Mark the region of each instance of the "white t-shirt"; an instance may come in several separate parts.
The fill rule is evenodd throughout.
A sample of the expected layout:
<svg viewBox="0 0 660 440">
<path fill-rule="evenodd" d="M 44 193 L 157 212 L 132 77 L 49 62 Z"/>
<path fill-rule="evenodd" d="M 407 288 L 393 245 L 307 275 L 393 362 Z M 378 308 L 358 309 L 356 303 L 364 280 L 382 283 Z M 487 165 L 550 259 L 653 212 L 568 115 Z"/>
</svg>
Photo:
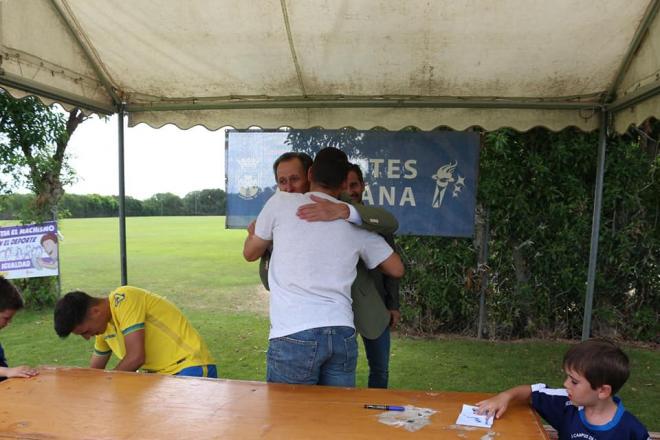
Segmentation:
<svg viewBox="0 0 660 440">
<path fill-rule="evenodd" d="M 371 269 L 375 268 L 394 252 L 381 236 L 356 227 L 343 220 L 310 222 L 297 218 L 296 211 L 299 206 L 312 202 L 309 195 L 313 194 L 337 202 L 334 198 L 324 193 L 314 192 L 303 194 L 278 192 L 268 200 L 256 221 L 255 234 L 265 240 L 273 240 L 273 250 L 268 273 L 268 279 L 271 295 L 270 301 L 271 339 L 313 328 L 331 326 L 343 326 L 354 327 L 351 303 L 351 286 L 356 276 L 356 268 L 359 258 Z"/>
</svg>

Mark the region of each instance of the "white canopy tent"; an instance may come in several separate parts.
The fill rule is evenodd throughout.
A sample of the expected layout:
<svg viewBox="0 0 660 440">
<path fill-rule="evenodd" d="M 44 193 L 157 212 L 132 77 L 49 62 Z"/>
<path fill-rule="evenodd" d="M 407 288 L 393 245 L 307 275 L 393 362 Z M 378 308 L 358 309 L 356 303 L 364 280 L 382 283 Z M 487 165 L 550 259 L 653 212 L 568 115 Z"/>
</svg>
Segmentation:
<svg viewBox="0 0 660 440">
<path fill-rule="evenodd" d="M 142 122 L 157 128 L 170 122 L 184 129 L 199 124 L 211 129 L 229 125 L 237 128 L 262 127 L 386 128 L 394 131 L 410 125 L 426 130 L 445 125 L 461 130 L 474 125 L 490 130 L 506 126 L 522 131 L 540 125 L 556 131 L 571 125 L 587 131 L 601 128 L 584 332 L 589 330 L 595 270 L 607 128 L 621 132 L 660 112 L 660 0 L 545 1 L 487 0 L 409 0 L 401 3 L 388 0 L 263 0 L 258 2 L 226 0 L 142 0 L 134 2 L 99 0 L 0 0 L 0 86 L 16 97 L 36 95 L 46 103 L 54 102 L 103 114 L 128 114 L 130 127 Z M 127 282 L 123 204 L 120 210 L 122 251 L 122 282 Z M 123 200 L 123 116 L 120 120 L 120 196 Z"/>
</svg>

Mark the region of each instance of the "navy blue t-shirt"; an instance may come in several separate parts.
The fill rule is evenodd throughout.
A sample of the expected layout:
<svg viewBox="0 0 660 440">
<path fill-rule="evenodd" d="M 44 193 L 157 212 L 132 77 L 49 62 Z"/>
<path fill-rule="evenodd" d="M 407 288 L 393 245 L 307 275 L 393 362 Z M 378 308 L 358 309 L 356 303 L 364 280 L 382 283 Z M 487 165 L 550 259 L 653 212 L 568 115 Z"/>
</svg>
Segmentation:
<svg viewBox="0 0 660 440">
<path fill-rule="evenodd" d="M 614 396 L 614 401 L 617 405 L 617 410 L 612 420 L 604 425 L 592 425 L 587 421 L 582 407 L 577 407 L 569 400 L 565 389 L 547 389 L 544 384 L 537 384 L 532 386 L 532 407 L 559 432 L 559 440 L 649 440 L 650 436 L 645 427 L 630 413 L 626 410 L 618 397 Z"/>
<path fill-rule="evenodd" d="M 3 348 L 1 344 L 0 345 L 0 367 L 3 367 L 8 368 L 8 364 L 7 364 Z M 6 379 L 6 377 L 0 377 L 0 382 Z"/>
</svg>

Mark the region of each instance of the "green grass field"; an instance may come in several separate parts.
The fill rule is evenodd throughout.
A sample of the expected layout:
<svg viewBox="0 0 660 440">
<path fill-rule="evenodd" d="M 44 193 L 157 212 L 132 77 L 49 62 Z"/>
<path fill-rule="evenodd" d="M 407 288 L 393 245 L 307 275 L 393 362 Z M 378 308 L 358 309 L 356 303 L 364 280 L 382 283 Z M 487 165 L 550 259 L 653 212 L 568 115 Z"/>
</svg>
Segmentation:
<svg viewBox="0 0 660 440">
<path fill-rule="evenodd" d="M 181 307 L 206 340 L 217 361 L 219 373 L 223 378 L 236 379 L 264 380 L 268 329 L 267 294 L 259 284 L 256 263 L 246 263 L 241 256 L 245 230 L 224 230 L 224 217 L 152 217 L 127 219 L 128 282 L 166 296 Z M 455 337 L 440 337 L 433 339 L 418 339 L 395 336 L 393 340 L 390 383 L 392 388 L 496 392 L 521 383 L 544 382 L 550 386 L 560 387 L 562 383 L 561 358 L 569 343 L 552 341 L 491 342 Z M 118 233 L 118 219 L 66 219 L 59 224 L 65 239 L 60 244 L 62 290 L 82 289 L 93 295 L 105 295 L 120 284 Z M 21 312 L 0 334 L 10 364 L 87 366 L 92 343 L 74 335 L 61 341 L 53 332 L 52 310 Z M 632 361 L 633 373 L 620 394 L 625 404 L 652 431 L 660 431 L 660 352 L 656 349 L 624 347 Z M 361 354 L 357 374 L 359 386 L 366 386 L 367 369 L 365 359 Z"/>
</svg>

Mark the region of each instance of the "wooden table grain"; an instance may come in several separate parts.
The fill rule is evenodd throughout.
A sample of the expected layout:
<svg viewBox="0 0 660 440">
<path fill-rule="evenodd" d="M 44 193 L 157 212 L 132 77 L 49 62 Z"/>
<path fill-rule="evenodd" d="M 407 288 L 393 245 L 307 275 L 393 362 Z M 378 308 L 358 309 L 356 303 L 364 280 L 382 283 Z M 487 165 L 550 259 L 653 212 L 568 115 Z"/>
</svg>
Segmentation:
<svg viewBox="0 0 660 440">
<path fill-rule="evenodd" d="M 454 424 L 463 403 L 472 404 L 490 395 L 481 393 L 437 392 L 343 388 L 271 384 L 259 382 L 189 378 L 147 374 L 112 372 L 87 369 L 42 367 L 38 376 L 28 379 L 11 379 L 0 383 L 0 438 L 51 439 L 285 439 L 458 439 L 519 440 L 548 439 L 540 420 L 527 405 L 515 405 L 509 408 L 505 417 L 495 422 L 491 429 L 461 427 Z M 430 419 L 430 424 L 414 432 L 380 423 L 378 417 L 381 411 L 362 409 L 365 403 L 421 406 L 437 411 Z"/>
</svg>

